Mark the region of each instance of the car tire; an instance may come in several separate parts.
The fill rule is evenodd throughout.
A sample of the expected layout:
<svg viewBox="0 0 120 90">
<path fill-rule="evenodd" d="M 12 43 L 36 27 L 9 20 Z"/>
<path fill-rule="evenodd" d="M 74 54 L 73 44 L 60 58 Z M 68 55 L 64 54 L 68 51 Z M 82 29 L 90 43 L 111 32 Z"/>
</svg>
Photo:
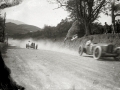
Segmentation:
<svg viewBox="0 0 120 90">
<path fill-rule="evenodd" d="M 120 51 L 119 53 L 120 49 L 117 49 L 113 52 L 118 55 L 117 56 L 113 58 L 117 61 L 119 61 L 120 59 Z"/>
<path fill-rule="evenodd" d="M 102 55 L 102 48 L 100 46 L 96 46 L 93 52 L 93 58 L 96 59 L 100 59 Z"/>
<path fill-rule="evenodd" d="M 84 49 L 82 45 L 79 46 L 79 51 L 78 51 L 80 56 L 82 56 L 83 52 L 83 48 Z"/>
</svg>

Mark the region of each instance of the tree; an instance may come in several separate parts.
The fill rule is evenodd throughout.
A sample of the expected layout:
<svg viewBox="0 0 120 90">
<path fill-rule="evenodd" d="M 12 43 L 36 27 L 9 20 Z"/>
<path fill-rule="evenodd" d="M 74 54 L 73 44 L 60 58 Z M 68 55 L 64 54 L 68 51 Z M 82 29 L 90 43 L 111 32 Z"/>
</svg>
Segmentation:
<svg viewBox="0 0 120 90">
<path fill-rule="evenodd" d="M 23 0 L 0 0 L 0 10 L 3 9 L 7 8 L 20 4 L 22 1 Z"/>
<path fill-rule="evenodd" d="M 92 22 L 94 22 L 98 17 L 98 16 L 103 8 L 102 8 L 105 4 L 105 0 L 69 0 L 67 4 L 67 10 L 71 12 L 71 15 L 75 17 L 78 21 L 84 24 L 85 32 L 86 35 L 90 35 L 91 33 L 91 26 Z"/>
<path fill-rule="evenodd" d="M 24 87 L 17 85 L 16 82 L 15 83 L 10 75 L 11 71 L 10 70 L 5 64 L 1 54 L 1 49 L 0 51 L 0 73 L 1 71 L 0 78 L 0 89 L 3 90 L 11 90 L 9 89 L 14 90 L 24 90 Z M 22 1 L 20 0 L 0 0 L 0 10 L 2 10 L 9 7 L 16 5 L 17 5 Z M 5 27 L 4 29 L 5 25 L 5 18 L 2 19 L 2 17 L 0 17 L 0 29 L 1 27 L 4 33 L 4 31 Z M 0 33 L 1 35 L 1 31 Z M 4 34 L 3 32 L 2 34 Z"/>
<path fill-rule="evenodd" d="M 120 16 L 120 14 L 118 13 L 117 13 L 120 9 L 120 3 L 117 3 L 116 5 L 115 0 L 112 0 L 111 3 L 111 14 L 112 22 L 114 26 L 115 29 L 115 18 L 116 16 Z M 116 0 L 118 1 L 120 0 Z"/>
<path fill-rule="evenodd" d="M 58 4 L 59 5 L 58 8 L 65 6 L 67 11 L 71 12 L 70 13 L 70 17 L 78 20 L 79 22 L 84 24 L 85 31 L 86 35 L 90 35 L 91 33 L 91 26 L 92 22 L 93 22 L 98 18 L 100 13 L 104 10 L 105 12 L 105 5 L 111 0 L 56 0 L 56 1 Z"/>
<path fill-rule="evenodd" d="M 20 4 L 22 1 L 23 0 L 0 0 L 0 11 L 6 8 L 7 8 Z M 1 17 L 1 13 L 0 16 L 0 42 L 4 42 L 5 38 L 5 23 L 6 13 L 4 13 L 4 17 Z"/>
</svg>

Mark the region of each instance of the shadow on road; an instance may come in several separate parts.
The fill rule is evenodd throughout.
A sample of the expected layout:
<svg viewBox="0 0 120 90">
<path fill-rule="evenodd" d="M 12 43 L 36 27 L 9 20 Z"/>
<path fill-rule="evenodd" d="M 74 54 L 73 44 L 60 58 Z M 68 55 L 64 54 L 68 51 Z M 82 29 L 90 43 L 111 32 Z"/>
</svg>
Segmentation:
<svg viewBox="0 0 120 90">
<path fill-rule="evenodd" d="M 82 57 L 88 57 L 92 58 L 94 57 L 90 55 L 86 55 Z"/>
<path fill-rule="evenodd" d="M 98 60 L 101 61 L 108 61 L 115 62 L 113 61 L 117 62 L 120 62 L 120 60 L 119 59 L 115 59 L 112 57 L 104 57 Z"/>
<path fill-rule="evenodd" d="M 120 62 L 120 59 L 115 59 L 112 57 L 103 57 L 100 59 L 97 60 L 100 61 L 112 61 L 110 62 L 115 61 Z M 93 58 L 93 56 L 91 55 L 86 55 L 82 57 L 86 57 Z"/>
<path fill-rule="evenodd" d="M 0 73 L 1 71 L 0 78 L 0 90 L 24 90 L 25 88 L 17 84 L 11 76 L 11 71 L 7 66 L 4 61 L 4 57 L 5 58 L 8 56 L 6 55 L 7 53 L 8 46 L 5 46 L 5 48 L 4 46 L 0 52 Z"/>
</svg>

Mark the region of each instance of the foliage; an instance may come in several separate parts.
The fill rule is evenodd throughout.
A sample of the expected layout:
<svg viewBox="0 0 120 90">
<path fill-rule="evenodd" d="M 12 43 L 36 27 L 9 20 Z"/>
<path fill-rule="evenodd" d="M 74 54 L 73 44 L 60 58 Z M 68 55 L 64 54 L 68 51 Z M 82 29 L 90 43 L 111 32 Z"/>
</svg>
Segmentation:
<svg viewBox="0 0 120 90">
<path fill-rule="evenodd" d="M 91 26 L 92 22 L 96 20 L 97 19 L 100 12 L 101 12 L 102 8 L 105 4 L 105 0 L 69 0 L 67 4 L 67 7 L 66 7 L 69 12 L 71 12 L 71 16 L 76 18 L 77 19 L 82 23 L 84 24 L 85 30 L 86 35 L 90 35 L 91 33 Z"/>
<path fill-rule="evenodd" d="M 20 4 L 22 1 L 23 0 L 0 0 L 0 9 L 4 9 L 10 7 Z"/>
<path fill-rule="evenodd" d="M 104 29 L 104 25 L 103 27 L 100 23 L 96 22 L 94 23 L 92 23 L 91 28 L 91 33 L 92 35 L 99 34 L 103 34 L 105 32 Z"/>
<path fill-rule="evenodd" d="M 10 37 L 16 38 L 20 38 L 18 39 L 22 38 L 20 39 L 25 38 L 29 38 L 44 39 L 50 39 L 54 40 L 59 39 L 60 40 L 66 37 L 66 35 L 68 31 L 71 27 L 74 21 L 70 21 L 67 19 L 63 20 L 61 20 L 61 21 L 56 27 L 45 25 L 44 28 L 40 31 L 34 32 L 30 32 L 26 34 L 15 34 L 12 36 Z M 92 23 L 92 27 L 91 25 L 92 30 L 92 34 L 101 34 L 102 32 L 101 31 L 103 28 L 103 26 L 98 23 Z M 78 33 L 78 37 L 82 37 L 83 36 L 84 26 L 83 24 L 80 24 L 80 29 L 81 29 Z"/>
<path fill-rule="evenodd" d="M 107 15 L 108 15 L 110 10 L 111 10 L 111 6 L 113 2 L 110 0 L 53 0 L 56 1 L 58 4 L 58 8 L 65 6 L 67 11 L 70 12 L 70 17 L 75 20 L 75 19 L 79 20 L 79 22 L 84 24 L 84 28 L 86 35 L 90 35 L 92 33 L 91 26 L 92 22 L 93 22 L 98 18 L 100 13 L 102 12 L 106 14 Z"/>
<path fill-rule="evenodd" d="M 6 8 L 20 4 L 22 1 L 23 0 L 0 0 L 0 42 L 4 42 L 5 38 L 5 22 L 6 14 L 5 12 L 4 17 L 1 17 L 1 10 L 5 9 Z"/>
<path fill-rule="evenodd" d="M 60 38 L 58 39 L 63 38 L 66 36 L 67 32 L 71 26 L 73 22 L 74 21 L 70 21 L 67 19 L 64 20 L 61 20 L 61 21 L 56 27 L 52 26 L 45 25 L 43 29 L 40 31 L 34 32 L 30 32 L 26 34 L 15 34 L 11 37 L 18 38 L 29 38 L 30 37 L 35 38 L 39 38 L 46 39 L 44 38 L 51 39 L 55 39 Z"/>
</svg>

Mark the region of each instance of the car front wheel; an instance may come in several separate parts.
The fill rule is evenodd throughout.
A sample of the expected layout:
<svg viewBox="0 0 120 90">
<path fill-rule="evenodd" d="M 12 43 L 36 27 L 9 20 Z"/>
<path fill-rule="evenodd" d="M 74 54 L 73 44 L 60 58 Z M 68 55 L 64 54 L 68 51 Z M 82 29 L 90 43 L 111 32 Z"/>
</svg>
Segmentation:
<svg viewBox="0 0 120 90">
<path fill-rule="evenodd" d="M 83 46 L 81 44 L 79 47 L 79 55 L 81 56 L 83 53 Z"/>
<path fill-rule="evenodd" d="M 93 58 L 96 59 L 100 59 L 102 55 L 102 48 L 99 46 L 95 47 L 95 48 L 93 52 Z"/>
</svg>

